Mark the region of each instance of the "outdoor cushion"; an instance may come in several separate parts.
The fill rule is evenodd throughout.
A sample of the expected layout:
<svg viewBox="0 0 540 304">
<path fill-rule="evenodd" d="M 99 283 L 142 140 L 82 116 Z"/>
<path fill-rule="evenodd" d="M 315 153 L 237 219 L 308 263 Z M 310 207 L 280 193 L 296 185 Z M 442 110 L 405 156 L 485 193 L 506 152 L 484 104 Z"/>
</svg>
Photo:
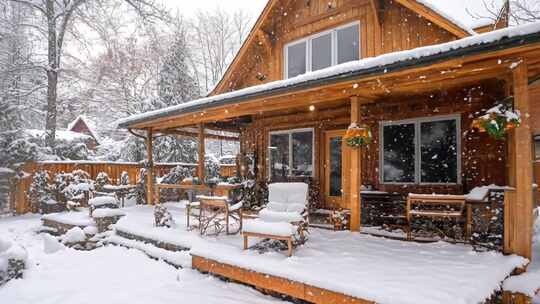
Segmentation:
<svg viewBox="0 0 540 304">
<path fill-rule="evenodd" d="M 269 202 L 290 203 L 305 204 L 307 199 L 308 191 L 308 185 L 305 183 L 273 183 L 268 185 L 269 195 Z"/>
<path fill-rule="evenodd" d="M 286 211 L 289 212 L 301 213 L 305 210 L 305 206 L 304 204 L 300 204 L 294 203 L 292 204 L 288 204 Z"/>
<path fill-rule="evenodd" d="M 279 212 L 270 210 L 266 208 L 259 212 L 259 218 L 263 220 L 263 221 L 274 222 L 294 222 L 303 221 L 304 219 L 302 215 L 300 213 L 296 212 Z"/>
<path fill-rule="evenodd" d="M 292 224 L 285 222 L 267 222 L 256 219 L 254 220 L 248 220 L 243 223 L 243 232 L 269 235 L 276 236 L 290 237 L 295 234 L 296 229 Z"/>
</svg>

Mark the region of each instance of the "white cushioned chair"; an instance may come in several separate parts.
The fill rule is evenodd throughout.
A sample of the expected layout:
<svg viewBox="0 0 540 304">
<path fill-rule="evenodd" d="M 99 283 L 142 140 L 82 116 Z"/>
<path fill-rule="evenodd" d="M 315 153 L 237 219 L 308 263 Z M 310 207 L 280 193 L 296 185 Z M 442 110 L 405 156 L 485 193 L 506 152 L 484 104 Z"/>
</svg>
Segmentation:
<svg viewBox="0 0 540 304">
<path fill-rule="evenodd" d="M 289 252 L 289 257 L 292 253 L 292 242 L 293 238 L 298 238 L 304 242 L 304 231 L 307 229 L 308 219 L 307 205 L 308 201 L 308 192 L 309 186 L 305 183 L 299 183 L 273 183 L 268 185 L 269 197 L 269 202 L 266 207 L 259 212 L 257 219 L 247 221 L 243 226 L 242 232 L 244 237 L 244 249 L 248 249 L 248 236 L 274 239 L 285 240 L 288 242 Z"/>
</svg>

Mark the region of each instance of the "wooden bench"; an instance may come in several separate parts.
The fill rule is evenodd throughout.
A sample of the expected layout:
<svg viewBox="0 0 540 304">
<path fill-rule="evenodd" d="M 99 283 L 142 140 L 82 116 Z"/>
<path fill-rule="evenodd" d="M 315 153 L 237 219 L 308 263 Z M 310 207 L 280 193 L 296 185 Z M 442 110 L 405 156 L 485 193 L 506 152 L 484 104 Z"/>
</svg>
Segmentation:
<svg viewBox="0 0 540 304">
<path fill-rule="evenodd" d="M 409 194 L 407 199 L 406 214 L 408 225 L 407 238 L 412 240 L 412 229 L 411 224 L 414 217 L 443 218 L 452 219 L 459 219 L 464 218 L 464 214 L 466 203 L 466 197 L 463 195 L 438 195 L 416 194 Z M 465 235 L 468 236 L 468 226 L 466 222 L 465 227 Z"/>
</svg>

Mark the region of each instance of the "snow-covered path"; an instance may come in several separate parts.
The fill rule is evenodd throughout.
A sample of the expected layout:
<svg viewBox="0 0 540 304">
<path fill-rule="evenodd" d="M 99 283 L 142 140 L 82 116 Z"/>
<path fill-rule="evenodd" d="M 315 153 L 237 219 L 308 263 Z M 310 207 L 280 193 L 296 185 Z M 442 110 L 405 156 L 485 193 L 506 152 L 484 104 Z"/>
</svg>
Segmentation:
<svg viewBox="0 0 540 304">
<path fill-rule="evenodd" d="M 59 304 L 122 303 L 156 303 L 277 303 L 281 301 L 261 294 L 253 289 L 241 285 L 225 282 L 208 275 L 204 275 L 190 269 L 176 269 L 163 262 L 150 259 L 140 251 L 116 246 L 108 246 L 87 252 L 79 251 L 67 248 L 52 254 L 46 254 L 43 249 L 43 237 L 33 232 L 40 225 L 39 216 L 25 216 L 21 217 L 0 219 L 0 236 L 14 240 L 28 250 L 29 266 L 25 273 L 25 278 L 21 280 L 12 280 L 0 288 L 0 303 L 16 304 L 21 303 Z"/>
</svg>

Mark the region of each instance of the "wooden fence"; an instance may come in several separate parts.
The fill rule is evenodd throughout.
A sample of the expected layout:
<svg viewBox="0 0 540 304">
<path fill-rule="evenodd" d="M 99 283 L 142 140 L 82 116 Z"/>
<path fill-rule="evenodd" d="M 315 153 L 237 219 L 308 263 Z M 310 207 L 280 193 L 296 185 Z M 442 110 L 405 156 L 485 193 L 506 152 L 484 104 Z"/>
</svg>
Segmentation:
<svg viewBox="0 0 540 304">
<path fill-rule="evenodd" d="M 26 175 L 12 184 L 10 194 L 10 208 L 19 214 L 30 212 L 30 203 L 27 196 L 32 181 L 33 173 L 44 170 L 48 171 L 52 180 L 58 174 L 63 172 L 68 173 L 78 169 L 83 170 L 89 174 L 91 179 L 95 179 L 100 172 L 106 172 L 111 179 L 113 184 L 118 184 L 123 171 L 128 173 L 130 185 L 136 183 L 142 165 L 140 163 L 114 162 L 86 162 L 88 161 L 76 162 L 71 161 L 69 162 L 34 162 L 25 164 L 22 168 Z M 169 163 L 165 164 L 157 163 L 154 167 L 155 176 L 159 177 L 167 174 L 173 167 L 180 166 L 193 168 L 193 172 L 196 173 L 197 164 L 179 163 Z M 220 175 L 224 177 L 228 177 L 236 175 L 236 165 L 222 165 L 220 169 Z"/>
</svg>

